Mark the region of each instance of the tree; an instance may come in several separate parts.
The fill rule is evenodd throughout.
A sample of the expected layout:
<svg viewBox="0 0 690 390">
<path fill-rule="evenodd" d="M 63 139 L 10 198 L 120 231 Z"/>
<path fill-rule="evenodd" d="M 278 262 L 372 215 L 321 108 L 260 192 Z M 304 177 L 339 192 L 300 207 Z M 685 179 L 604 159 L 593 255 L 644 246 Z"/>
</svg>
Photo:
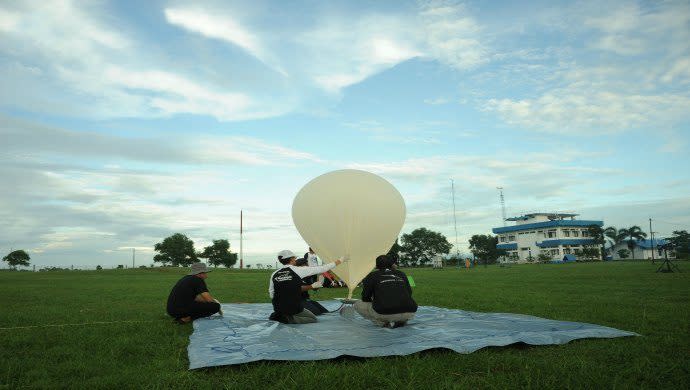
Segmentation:
<svg viewBox="0 0 690 390">
<path fill-rule="evenodd" d="M 613 251 L 616 245 L 620 243 L 622 239 L 616 227 L 610 226 L 605 229 L 604 230 L 604 234 L 611 244 L 610 251 L 611 255 L 613 255 Z"/>
<path fill-rule="evenodd" d="M 635 258 L 635 254 L 634 250 L 637 245 L 638 241 L 647 237 L 647 234 L 642 231 L 640 227 L 636 225 L 626 229 L 625 228 L 618 231 L 619 237 L 621 241 L 625 241 L 627 238 L 627 245 L 631 252 L 633 261 Z"/>
<path fill-rule="evenodd" d="M 537 256 L 537 260 L 541 263 L 550 263 L 552 260 L 552 256 L 549 254 L 545 253 L 541 253 Z"/>
<path fill-rule="evenodd" d="M 449 253 L 452 246 L 444 235 L 440 233 L 432 231 L 422 227 L 415 230 L 408 234 L 403 234 L 401 240 L 402 244 L 400 248 L 401 254 L 401 262 L 406 265 L 416 265 L 418 262 L 421 266 L 427 263 L 436 255 Z"/>
<path fill-rule="evenodd" d="M 26 251 L 22 250 L 15 250 L 3 257 L 2 261 L 7 262 L 9 266 L 10 266 L 16 269 L 17 266 L 30 266 L 30 257 Z"/>
<path fill-rule="evenodd" d="M 179 233 L 175 233 L 154 246 L 155 251 L 160 252 L 154 256 L 153 261 L 162 263 L 165 267 L 169 262 L 173 266 L 188 266 L 197 261 L 198 261 L 194 248 L 194 243 L 186 235 Z"/>
<path fill-rule="evenodd" d="M 207 259 L 209 264 L 215 267 L 219 265 L 225 266 L 227 268 L 232 267 L 237 261 L 237 253 L 230 252 L 230 245 L 227 239 L 222 239 L 218 240 L 213 240 L 213 244 L 204 248 L 204 250 L 198 257 Z"/>
<path fill-rule="evenodd" d="M 587 230 L 590 237 L 595 245 L 596 245 L 600 248 L 600 252 L 601 260 L 605 260 L 605 247 L 606 239 L 605 232 L 600 226 L 596 225 L 590 225 Z"/>
<path fill-rule="evenodd" d="M 690 257 L 690 234 L 685 230 L 678 231 L 673 231 L 673 236 L 667 239 L 673 246 L 677 258 L 686 258 Z"/>
<path fill-rule="evenodd" d="M 621 249 L 617 251 L 618 254 L 621 259 L 625 259 L 629 257 L 630 251 L 626 249 Z"/>
<path fill-rule="evenodd" d="M 388 257 L 394 260 L 394 263 L 398 264 L 400 260 L 400 255 L 401 247 L 398 242 L 398 241 L 397 237 L 395 242 L 387 253 Z"/>
<path fill-rule="evenodd" d="M 497 248 L 498 242 L 498 237 L 490 235 L 473 235 L 469 241 L 471 251 L 475 257 L 485 262 L 485 264 L 490 264 L 495 263 L 498 258 L 507 254 L 507 250 L 499 249 Z"/>
<path fill-rule="evenodd" d="M 581 257 L 588 260 L 592 260 L 596 259 L 600 257 L 600 254 L 598 249 L 594 247 L 584 247 L 581 252 Z"/>
</svg>

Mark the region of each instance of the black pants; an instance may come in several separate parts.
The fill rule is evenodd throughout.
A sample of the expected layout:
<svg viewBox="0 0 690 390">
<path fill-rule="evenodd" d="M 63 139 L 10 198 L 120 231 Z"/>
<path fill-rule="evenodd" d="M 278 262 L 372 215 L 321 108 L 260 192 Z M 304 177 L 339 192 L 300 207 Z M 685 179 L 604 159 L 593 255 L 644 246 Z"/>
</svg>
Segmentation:
<svg viewBox="0 0 690 390">
<path fill-rule="evenodd" d="M 220 304 L 213 302 L 193 302 L 190 307 L 182 308 L 168 308 L 168 314 L 175 318 L 181 318 L 189 316 L 194 320 L 198 318 L 207 317 L 219 312 L 220 310 Z"/>
<path fill-rule="evenodd" d="M 317 316 L 323 314 L 328 313 L 328 310 L 324 307 L 319 303 L 319 302 L 308 299 L 303 302 L 305 308 L 307 309 Z"/>
</svg>

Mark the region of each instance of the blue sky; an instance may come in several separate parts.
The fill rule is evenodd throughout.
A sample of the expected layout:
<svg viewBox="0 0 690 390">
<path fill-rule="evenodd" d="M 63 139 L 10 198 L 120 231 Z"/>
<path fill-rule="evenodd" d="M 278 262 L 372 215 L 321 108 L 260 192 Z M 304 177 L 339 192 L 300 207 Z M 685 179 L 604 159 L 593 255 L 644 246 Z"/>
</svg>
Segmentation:
<svg viewBox="0 0 690 390">
<path fill-rule="evenodd" d="M 0 3 L 0 179 L 5 184 L 0 194 L 0 252 L 23 247 L 36 265 L 81 266 L 128 264 L 132 247 L 136 247 L 138 264 L 150 264 L 153 245 L 174 232 L 186 233 L 200 250 L 213 239 L 228 238 L 234 251 L 239 249 L 239 212 L 245 212 L 245 260 L 272 264 L 276 252 L 287 247 L 299 253 L 306 249 L 290 218 L 292 200 L 301 187 L 316 176 L 336 169 L 355 168 L 377 173 L 398 187 L 409 209 L 403 234 L 421 226 L 442 232 L 454 243 L 451 179 L 455 184 L 459 250 L 465 252 L 468 238 L 501 225 L 498 186 L 504 187 L 508 215 L 539 211 L 573 212 L 620 227 L 640 224 L 646 231 L 651 216 L 660 235 L 690 227 L 690 175 L 688 169 L 690 102 L 690 8 L 686 1 L 479 2 L 427 1 L 356 2 L 172 1 L 132 2 L 21 1 Z"/>
</svg>

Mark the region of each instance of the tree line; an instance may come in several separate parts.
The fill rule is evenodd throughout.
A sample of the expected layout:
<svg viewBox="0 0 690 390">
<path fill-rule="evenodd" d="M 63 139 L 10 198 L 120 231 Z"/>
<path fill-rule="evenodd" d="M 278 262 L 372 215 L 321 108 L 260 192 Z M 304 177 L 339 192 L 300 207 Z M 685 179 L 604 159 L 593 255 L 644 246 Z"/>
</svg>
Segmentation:
<svg viewBox="0 0 690 390">
<path fill-rule="evenodd" d="M 231 252 L 228 240 L 224 239 L 213 240 L 211 245 L 204 248 L 202 252 L 197 252 L 194 247 L 194 242 L 185 235 L 181 233 L 175 233 L 162 241 L 154 245 L 154 250 L 158 253 L 154 256 L 153 261 L 160 263 L 164 266 L 181 266 L 185 267 L 199 261 L 199 259 L 206 259 L 209 265 L 216 267 L 220 265 L 229 268 L 235 265 L 238 257 L 236 253 Z"/>
<path fill-rule="evenodd" d="M 195 250 L 193 241 L 183 234 L 176 233 L 153 245 L 157 254 L 153 257 L 154 262 L 160 263 L 164 266 L 187 266 L 204 258 L 212 266 L 233 267 L 236 263 L 239 255 L 230 251 L 230 245 L 227 239 L 214 240 L 199 253 Z M 443 234 L 421 227 L 401 236 L 387 253 L 403 266 L 426 266 L 438 255 L 447 255 L 453 247 Z M 578 254 L 585 258 L 594 258 L 598 252 L 603 260 L 620 243 L 625 242 L 628 249 L 621 249 L 617 252 L 621 258 L 626 258 L 630 255 L 635 259 L 635 251 L 640 240 L 647 238 L 647 234 L 637 225 L 621 229 L 611 226 L 604 228 L 592 224 L 588 229 L 588 235 L 600 249 L 599 251 L 584 247 Z M 475 257 L 488 264 L 494 263 L 508 253 L 504 250 L 497 248 L 498 242 L 497 235 L 472 235 L 469 241 L 469 249 Z M 690 233 L 686 230 L 677 230 L 666 240 L 671 243 L 677 258 L 690 258 Z M 30 255 L 22 249 L 12 251 L 1 259 L 13 268 L 30 265 Z M 550 261 L 551 257 L 547 255 L 540 257 L 535 258 L 539 261 Z M 607 242 L 611 247 L 606 249 Z"/>
</svg>

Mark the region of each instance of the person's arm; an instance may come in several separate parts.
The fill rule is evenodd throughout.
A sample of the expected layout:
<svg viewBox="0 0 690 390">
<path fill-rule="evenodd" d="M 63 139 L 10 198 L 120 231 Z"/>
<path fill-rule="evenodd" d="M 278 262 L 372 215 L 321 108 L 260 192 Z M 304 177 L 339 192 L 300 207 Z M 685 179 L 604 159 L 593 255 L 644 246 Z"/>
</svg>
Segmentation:
<svg viewBox="0 0 690 390">
<path fill-rule="evenodd" d="M 194 285 L 194 290 L 196 294 L 195 301 L 200 302 L 213 302 L 214 300 L 210 293 L 208 291 L 206 284 L 202 279 L 198 279 Z"/>
<path fill-rule="evenodd" d="M 302 285 L 301 287 L 301 291 L 303 292 L 305 291 L 317 289 L 323 287 L 322 282 L 318 282 L 318 281 L 314 283 L 309 285 Z"/>
<path fill-rule="evenodd" d="M 400 275 L 403 279 L 405 282 L 406 287 L 408 292 L 409 292 L 410 296 L 412 295 L 412 289 L 408 278 L 406 274 L 405 275 L 402 271 L 398 271 L 402 275 Z"/>
<path fill-rule="evenodd" d="M 334 262 L 326 264 L 321 266 L 309 267 L 292 267 L 292 270 L 302 279 L 306 277 L 323 273 L 329 271 L 337 266 L 343 262 L 343 260 L 339 259 Z"/>
<path fill-rule="evenodd" d="M 373 274 L 374 273 L 370 273 L 363 281 L 362 284 L 363 288 L 362 292 L 361 299 L 364 302 L 371 302 L 372 300 L 373 293 L 375 284 L 372 276 Z"/>
<path fill-rule="evenodd" d="M 197 295 L 195 300 L 198 302 L 212 302 L 216 301 L 214 299 L 208 291 L 204 292 L 201 292 L 203 293 Z"/>
<path fill-rule="evenodd" d="M 271 276 L 269 280 L 269 289 L 268 287 L 269 297 L 272 299 L 274 296 L 274 290 L 273 275 L 276 273 L 274 272 Z"/>
</svg>

